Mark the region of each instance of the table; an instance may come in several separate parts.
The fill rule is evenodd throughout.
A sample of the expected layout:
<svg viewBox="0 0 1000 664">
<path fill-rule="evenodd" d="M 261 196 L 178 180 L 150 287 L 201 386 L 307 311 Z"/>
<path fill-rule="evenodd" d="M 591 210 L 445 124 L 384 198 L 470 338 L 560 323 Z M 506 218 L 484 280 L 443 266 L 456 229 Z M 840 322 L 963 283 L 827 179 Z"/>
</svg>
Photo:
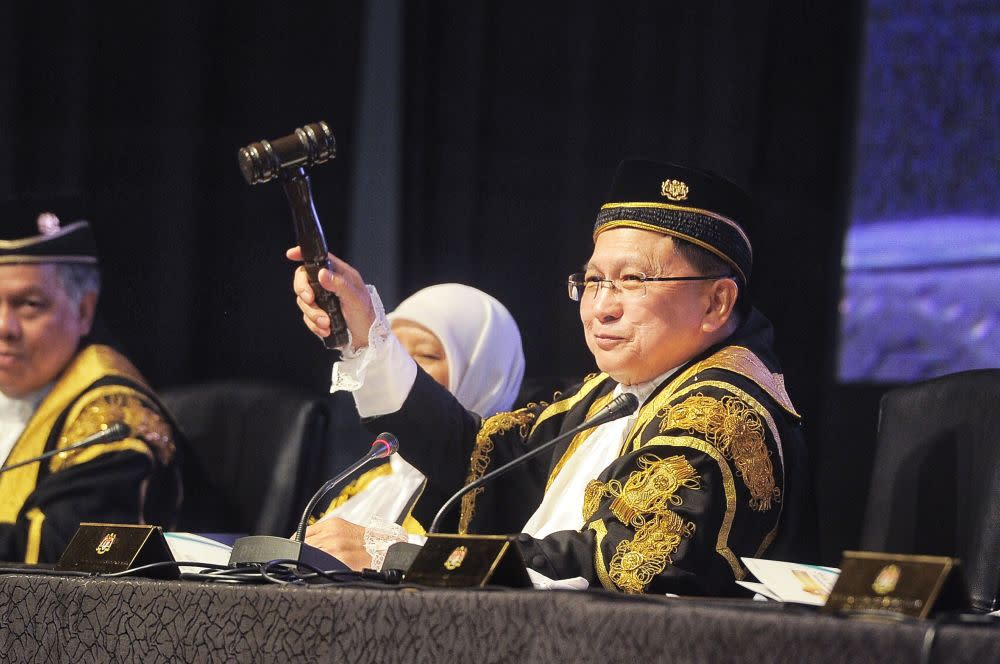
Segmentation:
<svg viewBox="0 0 1000 664">
<path fill-rule="evenodd" d="M 810 609 L 739 600 L 681 599 L 621 596 L 603 592 L 398 589 L 343 587 L 233 586 L 186 581 L 160 581 L 133 578 L 107 579 L 8 574 L 0 577 L 0 661 L 43 661 L 49 664 L 119 661 L 166 662 L 275 662 L 292 661 L 399 662 L 677 662 L 918 662 L 928 622 L 882 623 L 848 620 L 820 615 Z M 965 662 L 1000 662 L 1000 625 L 941 625 L 936 632 L 932 661 Z"/>
</svg>

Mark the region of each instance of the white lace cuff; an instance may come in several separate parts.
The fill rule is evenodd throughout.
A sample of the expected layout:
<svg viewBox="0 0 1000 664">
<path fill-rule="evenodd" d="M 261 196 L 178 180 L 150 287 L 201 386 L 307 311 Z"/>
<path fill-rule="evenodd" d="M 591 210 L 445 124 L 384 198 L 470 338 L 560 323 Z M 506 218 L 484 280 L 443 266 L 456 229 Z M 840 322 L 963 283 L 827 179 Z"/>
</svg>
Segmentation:
<svg viewBox="0 0 1000 664">
<path fill-rule="evenodd" d="M 381 300 L 374 286 L 367 285 L 376 315 L 368 334 L 368 346 L 355 351 L 351 343 L 342 350 L 342 359 L 333 365 L 330 392 L 347 391 L 353 394 L 359 414 L 365 418 L 394 413 L 400 409 L 414 383 L 417 371 L 416 364 L 391 331 Z"/>
<path fill-rule="evenodd" d="M 374 286 L 366 284 L 375 312 L 375 317 L 368 333 L 368 345 L 355 351 L 352 335 L 348 329 L 349 343 L 341 349 L 341 360 L 333 365 L 331 392 L 342 391 L 354 392 L 363 385 L 366 372 L 368 367 L 377 356 L 379 348 L 385 344 L 390 332 L 389 324 L 386 317 L 383 305 Z"/>
<path fill-rule="evenodd" d="M 375 516 L 364 530 L 364 548 L 371 557 L 370 569 L 381 570 L 388 547 L 394 543 L 407 541 L 406 533 L 402 527 L 397 524 Z"/>
</svg>

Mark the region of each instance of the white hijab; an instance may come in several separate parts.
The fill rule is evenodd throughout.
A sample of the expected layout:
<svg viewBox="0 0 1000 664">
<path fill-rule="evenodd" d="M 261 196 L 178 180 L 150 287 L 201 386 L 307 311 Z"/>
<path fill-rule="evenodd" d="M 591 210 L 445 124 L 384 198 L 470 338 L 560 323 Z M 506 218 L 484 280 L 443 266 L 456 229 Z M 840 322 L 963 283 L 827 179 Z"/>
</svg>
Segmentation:
<svg viewBox="0 0 1000 664">
<path fill-rule="evenodd" d="M 449 389 L 463 406 L 485 418 L 499 412 L 510 410 L 520 388 L 525 364 L 519 328 L 508 310 L 495 298 L 472 287 L 448 282 L 423 289 L 403 301 L 388 317 L 389 321 L 403 319 L 417 323 L 429 329 L 440 341 L 446 353 L 449 370 Z"/>
</svg>

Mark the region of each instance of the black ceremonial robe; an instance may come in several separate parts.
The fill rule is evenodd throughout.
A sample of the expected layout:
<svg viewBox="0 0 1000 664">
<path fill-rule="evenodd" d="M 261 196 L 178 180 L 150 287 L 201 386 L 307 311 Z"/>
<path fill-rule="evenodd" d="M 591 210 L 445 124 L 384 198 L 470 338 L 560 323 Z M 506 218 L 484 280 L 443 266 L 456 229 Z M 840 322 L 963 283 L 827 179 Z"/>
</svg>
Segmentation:
<svg viewBox="0 0 1000 664">
<path fill-rule="evenodd" d="M 146 523 L 171 527 L 180 498 L 180 489 L 175 431 L 164 409 L 134 366 L 125 358 L 107 346 L 91 345 L 79 351 L 39 406 L 8 456 L 8 465 L 66 446 L 101 430 L 102 426 L 121 420 L 131 428 L 131 436 L 118 442 L 94 445 L 0 474 L 0 561 L 56 562 L 82 521 L 113 523 Z"/>
<path fill-rule="evenodd" d="M 619 457 L 587 485 L 583 499 L 582 530 L 555 532 L 539 540 L 523 534 L 518 540 L 529 566 L 552 578 L 585 577 L 593 585 L 617 591 L 725 595 L 741 592 L 734 582 L 747 576 L 740 557 L 769 557 L 807 561 L 813 553 L 813 517 L 800 419 L 786 393 L 780 369 L 772 350 L 772 326 L 755 310 L 730 338 L 683 366 L 655 390 L 641 408 L 620 449 Z M 480 422 L 420 371 L 416 383 L 400 412 L 374 419 L 371 427 L 396 432 L 407 459 L 430 479 L 415 515 L 426 526 L 442 501 L 462 485 L 579 424 L 610 401 L 616 383 L 604 374 L 593 376 L 549 405 L 536 404 Z M 585 432 L 464 498 L 460 517 L 444 523 L 459 532 L 518 533 L 539 504 L 545 489 L 592 430 Z M 470 459 L 465 468 L 455 460 Z"/>
</svg>

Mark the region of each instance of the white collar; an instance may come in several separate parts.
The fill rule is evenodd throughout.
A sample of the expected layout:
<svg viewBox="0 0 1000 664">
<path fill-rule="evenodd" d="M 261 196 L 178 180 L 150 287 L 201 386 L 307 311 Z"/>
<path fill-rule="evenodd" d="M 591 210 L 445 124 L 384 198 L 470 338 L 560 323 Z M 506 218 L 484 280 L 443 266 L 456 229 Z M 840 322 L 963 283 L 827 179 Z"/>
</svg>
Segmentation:
<svg viewBox="0 0 1000 664">
<path fill-rule="evenodd" d="M 21 398 L 9 397 L 0 391 L 0 421 L 16 421 L 26 424 L 40 404 L 42 400 L 46 397 L 55 384 L 51 383 Z"/>
<path fill-rule="evenodd" d="M 627 386 L 619 383 L 614 390 L 614 397 L 622 393 L 629 393 L 633 394 L 639 399 L 639 403 L 643 404 L 656 389 L 681 368 L 679 366 L 671 369 L 648 381 Z"/>
</svg>

